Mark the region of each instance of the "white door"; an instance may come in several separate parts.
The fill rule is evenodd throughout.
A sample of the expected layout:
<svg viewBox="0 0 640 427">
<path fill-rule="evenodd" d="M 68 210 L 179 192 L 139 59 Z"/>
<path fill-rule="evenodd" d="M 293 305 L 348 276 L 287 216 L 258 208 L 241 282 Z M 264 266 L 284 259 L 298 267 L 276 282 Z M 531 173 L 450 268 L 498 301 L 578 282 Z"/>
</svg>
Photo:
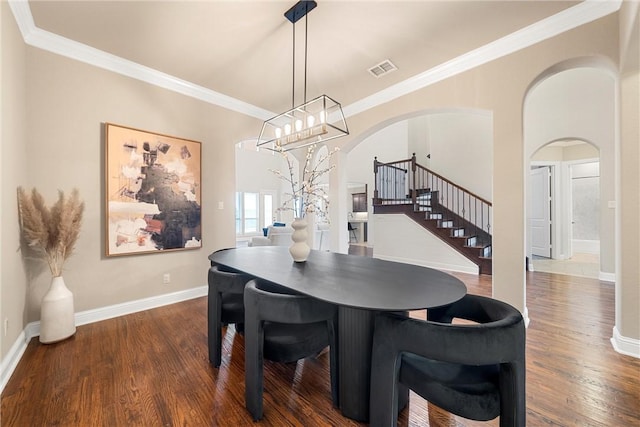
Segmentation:
<svg viewBox="0 0 640 427">
<path fill-rule="evenodd" d="M 550 191 L 551 179 L 550 167 L 546 166 L 533 169 L 531 169 L 530 175 L 531 191 L 530 210 L 531 214 L 530 221 L 531 230 L 530 231 L 532 255 L 541 256 L 551 258 L 551 196 Z"/>
</svg>

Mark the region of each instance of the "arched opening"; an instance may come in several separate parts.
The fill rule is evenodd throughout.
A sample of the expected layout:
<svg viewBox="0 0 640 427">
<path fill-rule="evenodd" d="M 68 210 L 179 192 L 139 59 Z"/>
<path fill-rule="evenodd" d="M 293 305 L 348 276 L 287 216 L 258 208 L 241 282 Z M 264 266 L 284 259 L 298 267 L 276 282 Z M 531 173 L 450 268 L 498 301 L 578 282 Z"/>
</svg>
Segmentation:
<svg viewBox="0 0 640 427">
<path fill-rule="evenodd" d="M 556 65 L 540 75 L 527 92 L 524 103 L 524 156 L 526 176 L 526 251 L 530 270 L 590 277 L 610 281 L 615 281 L 615 216 L 611 204 L 615 199 L 615 92 L 616 78 L 609 61 L 599 58 L 580 58 Z"/>
<path fill-rule="evenodd" d="M 374 156 L 381 162 L 392 162 L 411 158 L 412 154 L 416 154 L 417 163 L 445 177 L 452 182 L 488 200 L 492 200 L 493 138 L 493 117 L 491 112 L 486 110 L 463 108 L 448 108 L 423 110 L 389 119 L 371 128 L 349 143 L 349 147 L 342 147 L 343 152 L 348 150 L 346 162 L 347 181 L 360 189 L 367 188 L 367 198 L 368 204 L 366 213 L 352 211 L 352 196 L 347 193 L 345 203 L 349 209 L 343 213 L 358 222 L 357 244 L 362 244 L 359 240 L 362 232 L 361 228 L 367 226 L 366 246 L 373 251 L 374 256 L 380 256 L 436 267 L 432 260 L 418 258 L 427 240 L 420 240 L 412 233 L 411 238 L 421 242 L 420 250 L 412 250 L 408 241 L 396 238 L 384 244 L 384 254 L 376 250 L 376 240 L 381 234 L 377 233 L 371 203 L 375 186 L 373 171 Z M 453 261 L 454 256 L 438 260 L 438 268 L 469 272 L 469 267 L 460 260 Z M 438 255 L 444 254 L 448 248 L 444 248 Z"/>
<path fill-rule="evenodd" d="M 531 158 L 528 198 L 528 243 L 527 252 L 530 257 L 529 270 L 594 278 L 599 278 L 600 262 L 600 156 L 598 148 L 586 141 L 568 139 L 549 143 L 536 151 Z"/>
<path fill-rule="evenodd" d="M 326 214 L 330 205 L 328 172 L 331 167 L 330 152 L 325 145 L 303 148 L 284 153 L 257 147 L 255 138 L 236 143 L 235 148 L 236 175 L 235 180 L 235 212 L 236 246 L 245 246 L 254 241 L 254 237 L 267 237 L 268 227 L 273 225 L 280 226 L 290 226 L 296 216 L 297 203 L 293 202 L 292 194 L 300 191 L 303 180 L 302 169 L 321 171 L 313 183 L 319 197 L 314 197 L 313 203 L 317 208 L 306 214 L 309 230 L 315 231 L 308 234 L 308 243 L 313 249 L 329 250 L 329 227 Z M 291 182 L 296 186 L 295 192 L 292 187 Z M 286 239 L 281 240 L 286 243 Z"/>
<path fill-rule="evenodd" d="M 286 163 L 281 156 L 272 151 L 256 148 L 256 138 L 235 143 L 235 222 L 236 246 L 246 246 L 254 236 L 264 236 L 266 227 L 275 223 L 290 222 L 291 215 L 279 209 L 283 202 L 281 194 L 285 190 L 284 183 L 273 171 L 287 171 Z"/>
</svg>

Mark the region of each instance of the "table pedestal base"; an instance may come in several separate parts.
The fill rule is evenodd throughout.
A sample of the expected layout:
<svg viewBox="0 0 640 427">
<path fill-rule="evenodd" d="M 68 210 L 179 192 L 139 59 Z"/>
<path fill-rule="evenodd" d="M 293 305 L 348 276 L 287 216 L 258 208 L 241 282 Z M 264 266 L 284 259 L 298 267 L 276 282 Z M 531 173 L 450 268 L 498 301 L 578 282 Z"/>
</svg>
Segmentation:
<svg viewBox="0 0 640 427">
<path fill-rule="evenodd" d="M 372 346 L 375 315 L 379 311 L 352 308 L 340 306 L 339 311 L 338 329 L 339 387 L 340 408 L 343 415 L 356 421 L 369 422 L 369 406 Z M 401 386 L 399 390 L 399 410 L 403 409 L 408 403 L 409 390 L 405 387 Z"/>
</svg>

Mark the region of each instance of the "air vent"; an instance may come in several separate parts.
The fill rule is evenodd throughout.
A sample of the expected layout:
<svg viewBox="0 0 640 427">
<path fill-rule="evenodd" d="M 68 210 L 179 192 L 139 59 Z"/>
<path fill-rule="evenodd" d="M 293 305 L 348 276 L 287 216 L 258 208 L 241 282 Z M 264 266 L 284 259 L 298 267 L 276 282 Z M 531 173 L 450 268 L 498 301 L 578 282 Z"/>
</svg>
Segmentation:
<svg viewBox="0 0 640 427">
<path fill-rule="evenodd" d="M 368 70 L 372 75 L 378 78 L 395 70 L 397 70 L 397 68 L 391 61 L 387 59 L 376 65 Z"/>
</svg>

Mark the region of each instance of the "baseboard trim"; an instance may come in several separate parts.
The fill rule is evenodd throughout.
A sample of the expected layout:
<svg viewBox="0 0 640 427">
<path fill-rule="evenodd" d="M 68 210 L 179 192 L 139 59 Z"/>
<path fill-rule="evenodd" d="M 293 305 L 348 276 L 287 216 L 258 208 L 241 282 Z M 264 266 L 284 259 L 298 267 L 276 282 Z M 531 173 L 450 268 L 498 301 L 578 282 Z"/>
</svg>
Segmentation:
<svg viewBox="0 0 640 427">
<path fill-rule="evenodd" d="M 528 312 L 528 308 L 529 307 L 525 306 L 523 311 L 522 314 L 525 325 L 525 328 L 529 328 L 528 327 L 530 323 L 530 318 Z"/>
<path fill-rule="evenodd" d="M 616 352 L 629 356 L 640 359 L 640 340 L 633 339 L 626 337 L 622 336 L 619 332 L 616 326 L 613 326 L 613 335 L 610 341 L 611 341 L 613 347 Z"/>
<path fill-rule="evenodd" d="M 202 286 L 194 288 L 123 303 L 75 313 L 75 320 L 76 326 L 79 326 L 138 312 L 184 301 L 208 295 L 208 286 Z M 24 353 L 30 340 L 40 334 L 40 321 L 28 323 L 25 328 L 2 361 L 0 368 L 0 394 L 3 390 Z"/>
<path fill-rule="evenodd" d="M 26 337 L 24 330 L 20 334 L 7 354 L 3 359 L 0 365 L 0 394 L 4 389 L 4 388 L 20 360 L 26 349 L 28 341 Z"/>
<path fill-rule="evenodd" d="M 424 260 L 418 259 L 413 259 L 375 254 L 375 251 L 373 257 L 384 260 L 416 265 L 441 270 L 465 273 L 479 275 L 479 268 L 475 266 L 467 268 L 467 267 L 459 265 L 442 263 L 425 262 Z"/>
<path fill-rule="evenodd" d="M 615 283 L 616 279 L 616 277 L 615 273 L 609 273 L 600 271 L 599 273 L 599 277 L 598 277 L 600 281 L 603 281 Z"/>
</svg>

